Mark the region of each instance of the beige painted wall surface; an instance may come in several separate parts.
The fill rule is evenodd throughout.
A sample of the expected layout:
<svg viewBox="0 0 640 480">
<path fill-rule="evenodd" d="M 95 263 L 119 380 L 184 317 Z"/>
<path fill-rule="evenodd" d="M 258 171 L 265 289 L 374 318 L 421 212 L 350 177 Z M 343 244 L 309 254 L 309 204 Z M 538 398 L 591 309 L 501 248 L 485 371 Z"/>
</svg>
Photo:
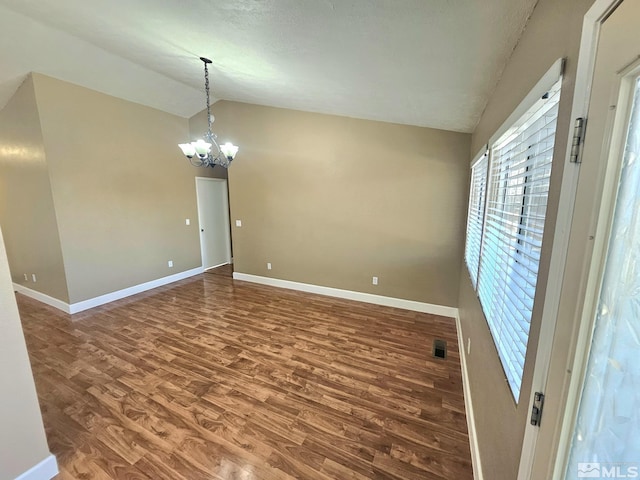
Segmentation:
<svg viewBox="0 0 640 480">
<path fill-rule="evenodd" d="M 230 140 L 241 148 L 229 172 L 235 271 L 239 272 L 449 306 L 456 306 L 462 257 L 468 174 L 469 135 L 450 132 L 222 101 L 213 105 L 220 139 Z M 379 276 L 379 286 L 372 286 L 372 276 Z M 235 227 L 235 219 L 242 219 L 242 228 Z M 272 262 L 273 270 L 267 270 L 266 262 Z"/>
<path fill-rule="evenodd" d="M 5 239 L 13 281 L 62 301 L 68 301 L 68 293 L 53 201 L 32 78 L 28 77 L 0 114 L 0 224 L 5 232 Z M 32 282 L 31 274 L 36 274 L 37 283 Z M 29 281 L 24 280 L 24 273 L 28 274 Z"/>
<path fill-rule="evenodd" d="M 189 138 L 188 120 L 38 74 L 33 75 L 59 228 L 71 303 L 77 302 L 201 266 L 195 187 L 196 170 L 182 156 L 176 145 Z M 174 268 L 168 268 L 167 260 L 173 260 Z M 192 220 L 190 227 L 185 225 L 186 217 Z"/>
<path fill-rule="evenodd" d="M 30 365 L 12 285 L 4 242 L 0 231 L 0 383 L 1 387 L 0 392 L 0 479 L 14 479 L 39 463 L 49 456 L 49 452 Z"/>
<path fill-rule="evenodd" d="M 471 353 L 467 361 L 480 450 L 485 478 L 496 480 L 513 480 L 517 475 L 525 425 L 529 415 L 528 405 L 542 312 L 540 299 L 545 295 L 563 166 L 571 122 L 570 118 L 583 17 L 594 0 L 540 0 L 473 135 L 471 154 L 477 153 L 558 57 L 565 57 L 566 61 L 560 106 L 546 225 L 535 305 L 534 309 L 519 406 L 514 402 L 480 305 L 470 281 L 466 267 L 462 267 L 459 306 L 463 337 L 472 339 Z M 544 408 L 547 427 L 554 416 L 550 411 L 554 400 L 549 396 Z"/>
</svg>

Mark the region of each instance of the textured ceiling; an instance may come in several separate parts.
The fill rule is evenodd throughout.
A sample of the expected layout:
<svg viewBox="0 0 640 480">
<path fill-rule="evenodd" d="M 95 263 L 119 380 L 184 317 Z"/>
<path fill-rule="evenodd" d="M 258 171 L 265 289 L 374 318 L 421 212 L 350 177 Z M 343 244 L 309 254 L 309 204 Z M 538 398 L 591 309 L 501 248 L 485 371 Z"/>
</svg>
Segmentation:
<svg viewBox="0 0 640 480">
<path fill-rule="evenodd" d="M 537 0 L 182 0 L 0 0 L 0 107 L 4 105 L 27 74 L 32 70 L 188 118 L 204 108 L 202 65 L 198 56 L 212 57 L 212 94 L 218 98 L 294 109 L 468 132 L 473 130 Z"/>
</svg>

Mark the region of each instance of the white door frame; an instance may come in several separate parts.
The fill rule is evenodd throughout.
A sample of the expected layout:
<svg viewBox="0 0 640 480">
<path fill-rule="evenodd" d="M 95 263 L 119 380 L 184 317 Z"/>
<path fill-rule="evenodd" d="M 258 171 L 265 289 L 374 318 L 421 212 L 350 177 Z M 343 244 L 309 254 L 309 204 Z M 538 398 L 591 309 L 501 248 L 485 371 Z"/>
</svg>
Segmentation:
<svg viewBox="0 0 640 480">
<path fill-rule="evenodd" d="M 609 118 L 604 140 L 606 143 L 599 159 L 604 162 L 601 173 L 602 190 L 596 206 L 589 213 L 597 226 L 592 237 L 592 253 L 582 270 L 581 275 L 577 280 L 581 286 L 581 295 L 584 299 L 576 309 L 575 328 L 574 335 L 571 340 L 575 346 L 575 354 L 569 359 L 568 368 L 572 373 L 567 386 L 567 396 L 559 430 L 557 454 L 554 465 L 553 479 L 563 479 L 567 468 L 576 422 L 586 378 L 596 317 L 595 313 L 600 296 L 600 288 L 602 281 L 614 212 L 614 207 L 618 192 L 619 170 L 622 166 L 621 153 L 617 148 L 624 152 L 624 146 L 620 139 L 621 129 L 627 126 L 623 120 L 630 113 L 621 108 L 624 103 L 624 98 L 633 97 L 634 91 L 633 84 L 623 77 L 628 75 L 632 67 L 637 71 L 638 61 L 618 73 L 619 84 L 609 100 L 618 106 Z M 600 5 L 600 16 L 595 18 L 598 34 L 603 23 L 611 13 L 623 0 L 598 1 L 590 11 Z M 594 42 L 592 56 L 594 60 L 597 53 L 597 37 Z M 617 161 L 612 162 L 615 156 Z"/>
<path fill-rule="evenodd" d="M 549 278 L 544 301 L 543 313 L 531 390 L 532 394 L 529 403 L 529 412 L 533 405 L 533 392 L 545 391 L 548 377 L 551 355 L 563 281 L 579 175 L 579 165 L 571 162 L 571 154 L 574 130 L 572 124 L 569 130 L 559 202 L 550 265 Z M 608 15 L 622 0 L 596 0 L 584 17 L 582 34 L 575 83 L 573 101 L 570 118 L 572 122 L 577 118 L 587 118 L 598 41 L 602 23 Z M 566 405 L 560 432 L 558 451 L 555 462 L 553 479 L 560 479 L 568 451 L 567 443 L 570 442 L 573 425 L 569 418 L 573 418 L 579 398 L 578 386 L 574 385 L 577 376 L 572 376 L 569 399 Z M 530 480 L 536 455 L 536 446 L 539 428 L 530 425 L 528 415 L 517 480 Z M 583 356 L 586 363 L 589 344 L 577 344 L 576 359 Z"/>
<path fill-rule="evenodd" d="M 199 238 L 201 249 L 201 257 L 202 267 L 206 270 L 219 266 L 228 264 L 232 262 L 231 241 L 229 204 L 228 187 L 228 183 L 226 179 L 207 177 L 195 177 L 196 193 L 197 200 L 198 218 Z M 204 265 L 204 245 L 202 241 L 202 212 L 200 195 L 198 193 L 198 181 L 223 183 L 224 195 L 223 206 L 225 214 L 226 226 L 225 230 L 226 234 L 226 252 L 227 262 L 217 265 L 206 267 Z"/>
</svg>

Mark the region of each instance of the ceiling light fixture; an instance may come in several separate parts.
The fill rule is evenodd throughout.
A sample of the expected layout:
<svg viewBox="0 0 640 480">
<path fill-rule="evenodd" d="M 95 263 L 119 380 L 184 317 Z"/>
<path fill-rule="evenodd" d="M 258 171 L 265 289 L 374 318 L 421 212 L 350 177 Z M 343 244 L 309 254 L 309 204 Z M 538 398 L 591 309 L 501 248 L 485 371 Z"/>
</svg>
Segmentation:
<svg viewBox="0 0 640 480">
<path fill-rule="evenodd" d="M 201 56 L 200 59 L 204 64 L 205 80 L 206 102 L 208 129 L 203 138 L 190 143 L 178 144 L 183 153 L 189 160 L 192 165 L 198 167 L 215 167 L 217 164 L 227 169 L 235 156 L 239 147 L 228 142 L 220 146 L 217 141 L 217 136 L 213 133 L 211 128 L 214 118 L 210 111 L 210 103 L 209 80 L 208 64 L 213 62 L 209 59 Z M 215 150 L 212 154 L 212 146 L 215 146 Z"/>
</svg>

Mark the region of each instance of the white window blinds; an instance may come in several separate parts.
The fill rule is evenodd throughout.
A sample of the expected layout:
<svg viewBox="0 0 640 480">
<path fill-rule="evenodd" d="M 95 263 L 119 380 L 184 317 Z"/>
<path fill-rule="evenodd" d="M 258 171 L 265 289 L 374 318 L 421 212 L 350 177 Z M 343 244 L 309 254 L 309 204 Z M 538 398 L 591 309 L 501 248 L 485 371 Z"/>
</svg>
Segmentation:
<svg viewBox="0 0 640 480">
<path fill-rule="evenodd" d="M 477 285 L 483 225 L 486 194 L 488 158 L 488 154 L 484 154 L 472 165 L 471 179 L 467 223 L 467 230 L 465 250 L 465 258 L 474 289 Z"/>
<path fill-rule="evenodd" d="M 480 252 L 477 292 L 514 398 L 519 399 L 525 357 L 537 280 L 547 203 L 560 91 L 560 80 L 490 147 L 490 161 L 487 181 L 488 191 Z"/>
</svg>

